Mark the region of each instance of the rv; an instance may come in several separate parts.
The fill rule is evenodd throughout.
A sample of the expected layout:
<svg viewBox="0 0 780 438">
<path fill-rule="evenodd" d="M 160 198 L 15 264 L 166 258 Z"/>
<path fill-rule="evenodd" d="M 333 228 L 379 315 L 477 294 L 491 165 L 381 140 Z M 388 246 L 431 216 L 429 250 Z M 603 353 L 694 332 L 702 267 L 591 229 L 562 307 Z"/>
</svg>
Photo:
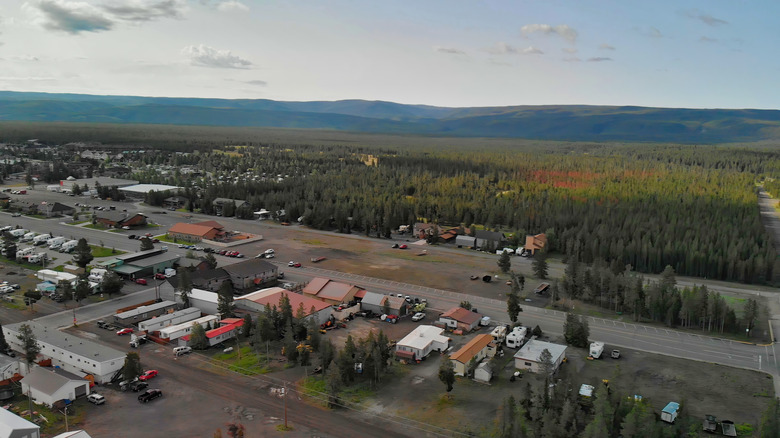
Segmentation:
<svg viewBox="0 0 780 438">
<path fill-rule="evenodd" d="M 506 337 L 506 346 L 510 348 L 518 348 L 522 346 L 524 342 L 525 338 L 527 334 L 527 328 L 525 327 L 519 326 L 514 328 L 512 332 Z"/>
<path fill-rule="evenodd" d="M 27 233 L 28 233 L 28 230 L 20 228 L 21 229 L 15 229 L 8 232 L 9 234 L 15 238 L 19 238 L 23 236 Z"/>
<path fill-rule="evenodd" d="M 42 235 L 35 236 L 32 240 L 33 244 L 37 246 L 46 244 L 46 242 L 52 237 L 48 234 L 40 234 Z"/>
<path fill-rule="evenodd" d="M 46 253 L 42 252 L 43 253 L 32 254 L 27 256 L 27 259 L 28 263 L 34 264 L 41 263 L 41 261 L 49 259 Z"/>
<path fill-rule="evenodd" d="M 38 234 L 34 232 L 33 232 L 29 232 L 25 234 L 24 234 L 20 240 L 22 242 L 26 242 L 34 240 L 32 239 Z"/>
<path fill-rule="evenodd" d="M 72 252 L 77 246 L 78 244 L 78 240 L 71 240 L 62 244 L 62 245 L 59 250 L 59 252 L 68 253 Z"/>
<path fill-rule="evenodd" d="M 99 283 L 102 282 L 104 276 L 107 272 L 107 269 L 102 269 L 96 268 L 91 270 L 88 279 L 90 281 Z"/>
<path fill-rule="evenodd" d="M 20 259 L 24 257 L 33 253 L 34 249 L 33 247 L 28 247 L 21 249 L 17 250 L 16 255 L 16 259 Z"/>
<path fill-rule="evenodd" d="M 599 359 L 601 356 L 603 352 L 604 348 L 604 343 L 602 342 L 594 342 L 590 344 L 589 357 L 591 357 L 594 359 Z"/>
<path fill-rule="evenodd" d="M 50 238 L 47 242 L 48 248 L 51 250 L 56 250 L 60 248 L 67 240 L 65 237 L 53 237 L 55 238 Z"/>
<path fill-rule="evenodd" d="M 497 344 L 499 344 L 503 343 L 506 337 L 507 331 L 507 327 L 502 325 L 495 327 L 491 333 L 491 335 L 494 339 Z"/>
</svg>

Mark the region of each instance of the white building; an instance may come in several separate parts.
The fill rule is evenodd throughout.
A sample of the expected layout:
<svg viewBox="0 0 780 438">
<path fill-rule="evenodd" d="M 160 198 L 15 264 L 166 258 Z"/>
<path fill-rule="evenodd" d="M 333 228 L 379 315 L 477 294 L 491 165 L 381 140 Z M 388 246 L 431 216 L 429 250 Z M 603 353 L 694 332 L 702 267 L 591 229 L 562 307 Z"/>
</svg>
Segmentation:
<svg viewBox="0 0 780 438">
<path fill-rule="evenodd" d="M 302 306 L 305 318 L 313 317 L 318 325 L 326 322 L 333 313 L 333 308 L 329 304 L 306 295 L 294 293 L 282 288 L 276 287 L 272 287 L 244 295 L 236 298 L 234 302 L 237 308 L 258 312 L 265 312 L 265 305 L 280 307 L 280 302 L 282 295 L 286 295 L 289 300 L 294 313 Z"/>
<path fill-rule="evenodd" d="M 218 293 L 200 289 L 192 289 L 189 295 L 190 306 L 200 309 L 205 314 L 218 314 Z M 175 293 L 177 297 L 181 294 L 177 291 Z M 176 301 L 181 302 L 180 296 Z"/>
<path fill-rule="evenodd" d="M 87 375 L 92 375 L 97 383 L 106 383 L 124 366 L 125 353 L 95 342 L 67 333 L 62 332 L 54 328 L 50 328 L 33 321 L 28 322 L 6 325 L 2 327 L 6 340 L 13 350 L 20 352 L 24 351 L 21 342 L 17 337 L 19 333 L 19 327 L 23 324 L 27 324 L 31 327 L 41 349 L 39 356 L 52 360 L 52 366 L 58 366 L 78 376 Z"/>
<path fill-rule="evenodd" d="M 50 407 L 56 402 L 63 399 L 74 400 L 78 397 L 89 395 L 89 386 L 90 382 L 75 375 L 59 369 L 53 368 L 33 367 L 31 371 L 20 381 L 22 386 L 22 392 L 30 394 L 34 402 L 39 404 L 43 404 Z"/>
<path fill-rule="evenodd" d="M 20 374 L 20 368 L 19 364 L 20 362 L 17 358 L 13 358 L 5 355 L 0 355 L 0 381 L 6 380 L 12 378 L 16 374 Z"/>
<path fill-rule="evenodd" d="M 55 436 L 52 438 L 91 438 L 91 437 L 86 431 L 80 430 L 75 430 L 77 431 L 64 432 L 61 434 Z"/>
<path fill-rule="evenodd" d="M 139 331 L 154 332 L 166 327 L 176 325 L 199 318 L 201 314 L 200 310 L 193 307 L 185 309 L 153 318 L 139 323 L 138 326 Z"/>
<path fill-rule="evenodd" d="M 541 363 L 540 356 L 545 349 L 549 351 L 552 357 L 553 372 L 557 371 L 565 356 L 566 346 L 532 339 L 525 344 L 514 356 L 515 364 L 515 369 L 521 369 L 528 370 L 532 372 L 539 372 L 541 368 Z"/>
<path fill-rule="evenodd" d="M 5 409 L 0 409 L 0 438 L 40 438 L 40 427 L 37 425 Z"/>
<path fill-rule="evenodd" d="M 430 352 L 435 351 L 444 352 L 448 347 L 451 339 L 441 334 L 445 329 L 428 325 L 420 325 L 396 344 L 396 356 L 402 359 L 417 361 L 427 356 Z"/>
<path fill-rule="evenodd" d="M 52 283 L 56 285 L 60 281 L 64 281 L 73 282 L 77 280 L 79 276 L 73 274 L 46 269 L 42 269 L 36 272 L 36 277 L 42 281 L 47 281 Z"/>
<path fill-rule="evenodd" d="M 192 329 L 196 324 L 206 328 L 209 323 L 212 327 L 219 325 L 219 317 L 215 315 L 208 315 L 203 317 L 172 326 L 166 327 L 159 330 L 159 337 L 164 340 L 173 341 L 191 333 Z"/>
</svg>

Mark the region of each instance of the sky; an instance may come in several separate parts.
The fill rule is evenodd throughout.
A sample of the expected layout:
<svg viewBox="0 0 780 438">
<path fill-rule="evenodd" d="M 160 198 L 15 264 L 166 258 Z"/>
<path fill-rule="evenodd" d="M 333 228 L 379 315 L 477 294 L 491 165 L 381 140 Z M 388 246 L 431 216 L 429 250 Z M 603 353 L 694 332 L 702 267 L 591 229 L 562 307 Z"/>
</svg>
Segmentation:
<svg viewBox="0 0 780 438">
<path fill-rule="evenodd" d="M 780 56 L 775 55 L 780 38 L 780 2 L 773 0 L 612 0 L 443 0 L 283 0 L 3 0 L 0 4 L 0 90 L 150 96 L 267 99 L 295 101 L 361 99 L 455 107 L 570 104 L 703 108 L 777 108 L 780 103 Z"/>
</svg>

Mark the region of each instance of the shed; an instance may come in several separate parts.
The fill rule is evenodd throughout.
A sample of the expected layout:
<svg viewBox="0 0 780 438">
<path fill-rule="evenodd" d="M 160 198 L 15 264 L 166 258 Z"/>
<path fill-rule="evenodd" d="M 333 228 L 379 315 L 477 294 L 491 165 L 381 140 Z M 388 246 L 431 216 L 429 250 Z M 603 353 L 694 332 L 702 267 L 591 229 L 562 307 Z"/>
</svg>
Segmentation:
<svg viewBox="0 0 780 438">
<path fill-rule="evenodd" d="M 476 238 L 474 237 L 463 235 L 458 235 L 455 240 L 456 245 L 460 248 L 463 247 L 472 248 L 472 249 L 476 247 Z"/>
<path fill-rule="evenodd" d="M 477 367 L 474 372 L 474 380 L 484 383 L 488 383 L 492 379 L 492 375 L 493 371 L 489 361 L 482 361 Z"/>
<path fill-rule="evenodd" d="M 0 409 L 0 438 L 40 438 L 40 427 L 37 425 L 5 409 Z"/>
<path fill-rule="evenodd" d="M 565 356 L 566 346 L 533 339 L 523 345 L 514 356 L 515 364 L 515 369 L 521 369 L 528 370 L 532 372 L 539 372 L 541 369 L 541 363 L 540 356 L 544 350 L 548 350 L 552 356 L 553 372 L 557 371 Z"/>
<path fill-rule="evenodd" d="M 131 310 L 114 315 L 114 319 L 115 323 L 127 326 L 127 325 L 136 324 L 154 317 L 175 311 L 177 304 L 172 301 L 164 301 L 146 306 L 141 306 Z"/>
<path fill-rule="evenodd" d="M 56 402 L 63 399 L 74 400 L 78 397 L 89 395 L 89 390 L 90 382 L 64 370 L 53 368 L 34 367 L 21 381 L 23 393 L 29 391 L 34 401 L 51 407 Z"/>
<path fill-rule="evenodd" d="M 372 292 L 365 292 L 361 302 L 361 310 L 367 311 L 369 310 L 375 313 L 380 314 L 385 313 L 385 305 L 386 303 L 389 314 L 401 316 L 407 314 L 408 305 L 404 299 L 396 296 L 384 295 Z"/>
</svg>

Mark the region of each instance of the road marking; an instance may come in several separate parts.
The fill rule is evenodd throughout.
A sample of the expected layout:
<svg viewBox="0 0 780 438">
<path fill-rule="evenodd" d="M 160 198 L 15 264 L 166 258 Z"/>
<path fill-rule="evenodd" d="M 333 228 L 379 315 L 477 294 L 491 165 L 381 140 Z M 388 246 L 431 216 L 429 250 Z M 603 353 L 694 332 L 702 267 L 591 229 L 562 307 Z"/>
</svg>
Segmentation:
<svg viewBox="0 0 780 438">
<path fill-rule="evenodd" d="M 747 359 L 751 359 L 757 361 L 757 356 L 749 356 L 736 354 L 732 353 L 715 351 L 713 350 L 708 350 L 704 349 L 700 351 L 716 354 L 725 355 L 731 358 L 735 357 L 739 357 Z"/>
</svg>

